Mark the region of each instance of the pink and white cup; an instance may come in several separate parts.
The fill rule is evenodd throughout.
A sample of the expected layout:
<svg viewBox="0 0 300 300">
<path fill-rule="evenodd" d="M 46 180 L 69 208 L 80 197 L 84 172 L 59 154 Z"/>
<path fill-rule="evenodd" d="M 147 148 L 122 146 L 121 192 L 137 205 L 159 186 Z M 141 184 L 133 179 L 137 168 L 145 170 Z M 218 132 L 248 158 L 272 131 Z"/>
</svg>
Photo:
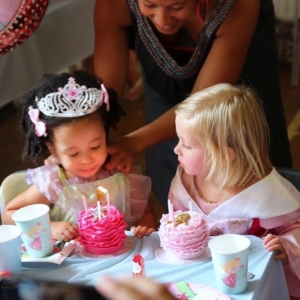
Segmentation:
<svg viewBox="0 0 300 300">
<path fill-rule="evenodd" d="M 249 249 L 251 242 L 247 237 L 235 234 L 226 234 L 214 237 L 208 242 L 208 246 L 211 251 L 217 286 L 219 290 L 227 294 L 239 294 L 243 292 L 247 289 L 248 281 L 247 282 L 248 263 Z"/>
<path fill-rule="evenodd" d="M 18 227 L 22 228 L 23 232 L 21 237 L 27 251 L 27 254 L 31 257 L 38 258 L 47 256 L 53 253 L 53 246 L 50 223 L 49 212 L 49 206 L 42 204 L 33 204 L 19 209 L 12 214 L 12 218 Z"/>
<path fill-rule="evenodd" d="M 0 272 L 7 271 L 11 274 L 17 276 L 21 274 L 21 239 L 22 229 L 14 225 L 0 225 Z"/>
</svg>

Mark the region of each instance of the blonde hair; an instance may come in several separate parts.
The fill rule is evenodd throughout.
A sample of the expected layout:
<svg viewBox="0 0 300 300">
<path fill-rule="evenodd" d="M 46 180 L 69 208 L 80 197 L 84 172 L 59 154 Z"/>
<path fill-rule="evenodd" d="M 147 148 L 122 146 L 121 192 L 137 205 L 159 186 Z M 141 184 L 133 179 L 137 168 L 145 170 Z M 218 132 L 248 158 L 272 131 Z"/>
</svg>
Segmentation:
<svg viewBox="0 0 300 300">
<path fill-rule="evenodd" d="M 254 177 L 260 179 L 264 177 L 269 173 L 271 166 L 269 158 L 269 138 L 268 127 L 261 103 L 259 102 L 258 97 L 253 90 L 247 87 L 227 84 L 218 84 L 193 94 L 179 105 L 174 113 L 182 120 L 196 140 L 205 148 L 206 154 L 206 160 L 210 170 L 205 180 L 212 180 L 221 188 L 225 187 L 228 188 L 245 185 L 251 181 Z"/>
</svg>

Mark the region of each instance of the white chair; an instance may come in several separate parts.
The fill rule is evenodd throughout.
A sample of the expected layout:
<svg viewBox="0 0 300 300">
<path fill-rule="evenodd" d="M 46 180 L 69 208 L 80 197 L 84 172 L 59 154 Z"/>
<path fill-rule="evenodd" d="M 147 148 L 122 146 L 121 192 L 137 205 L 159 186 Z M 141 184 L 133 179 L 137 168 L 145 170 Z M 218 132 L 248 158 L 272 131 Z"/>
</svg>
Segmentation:
<svg viewBox="0 0 300 300">
<path fill-rule="evenodd" d="M 25 183 L 25 177 L 26 171 L 20 171 L 13 173 L 6 177 L 3 181 L 1 185 L 0 192 L 0 211 L 2 215 L 3 209 L 7 203 L 15 197 L 20 194 L 24 191 L 30 186 Z"/>
</svg>

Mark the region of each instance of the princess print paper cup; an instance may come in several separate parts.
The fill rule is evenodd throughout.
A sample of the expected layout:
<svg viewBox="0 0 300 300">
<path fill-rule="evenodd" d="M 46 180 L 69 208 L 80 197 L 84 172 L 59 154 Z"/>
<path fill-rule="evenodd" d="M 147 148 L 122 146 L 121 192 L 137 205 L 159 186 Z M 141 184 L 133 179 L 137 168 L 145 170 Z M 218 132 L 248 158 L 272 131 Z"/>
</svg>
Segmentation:
<svg viewBox="0 0 300 300">
<path fill-rule="evenodd" d="M 214 237 L 209 241 L 208 246 L 210 248 L 211 252 L 215 275 L 218 289 L 227 294 L 239 294 L 243 292 L 247 289 L 247 281 L 248 261 L 249 249 L 251 242 L 247 237 L 235 234 L 226 234 Z"/>
<path fill-rule="evenodd" d="M 13 221 L 23 230 L 22 236 L 22 240 L 26 248 L 28 256 L 36 258 L 47 256 L 53 253 L 53 245 L 51 233 L 49 213 L 49 206 L 42 204 L 34 204 L 32 205 L 26 206 L 14 212 L 12 216 Z"/>
</svg>

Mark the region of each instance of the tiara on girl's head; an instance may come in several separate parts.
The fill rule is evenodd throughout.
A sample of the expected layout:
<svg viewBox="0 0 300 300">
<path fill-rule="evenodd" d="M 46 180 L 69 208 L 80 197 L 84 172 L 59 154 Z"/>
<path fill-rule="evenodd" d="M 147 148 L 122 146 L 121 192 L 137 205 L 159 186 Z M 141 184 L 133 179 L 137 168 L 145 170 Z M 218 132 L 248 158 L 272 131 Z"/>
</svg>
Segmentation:
<svg viewBox="0 0 300 300">
<path fill-rule="evenodd" d="M 62 88 L 58 88 L 58 92 L 48 94 L 44 97 L 40 99 L 36 98 L 37 107 L 44 115 L 56 117 L 77 117 L 89 114 L 95 111 L 105 102 L 106 104 L 107 110 L 109 110 L 109 99 L 108 94 L 103 84 L 101 84 L 101 90 L 94 88 L 87 88 L 76 83 L 74 78 L 70 77 L 67 84 Z"/>
</svg>

